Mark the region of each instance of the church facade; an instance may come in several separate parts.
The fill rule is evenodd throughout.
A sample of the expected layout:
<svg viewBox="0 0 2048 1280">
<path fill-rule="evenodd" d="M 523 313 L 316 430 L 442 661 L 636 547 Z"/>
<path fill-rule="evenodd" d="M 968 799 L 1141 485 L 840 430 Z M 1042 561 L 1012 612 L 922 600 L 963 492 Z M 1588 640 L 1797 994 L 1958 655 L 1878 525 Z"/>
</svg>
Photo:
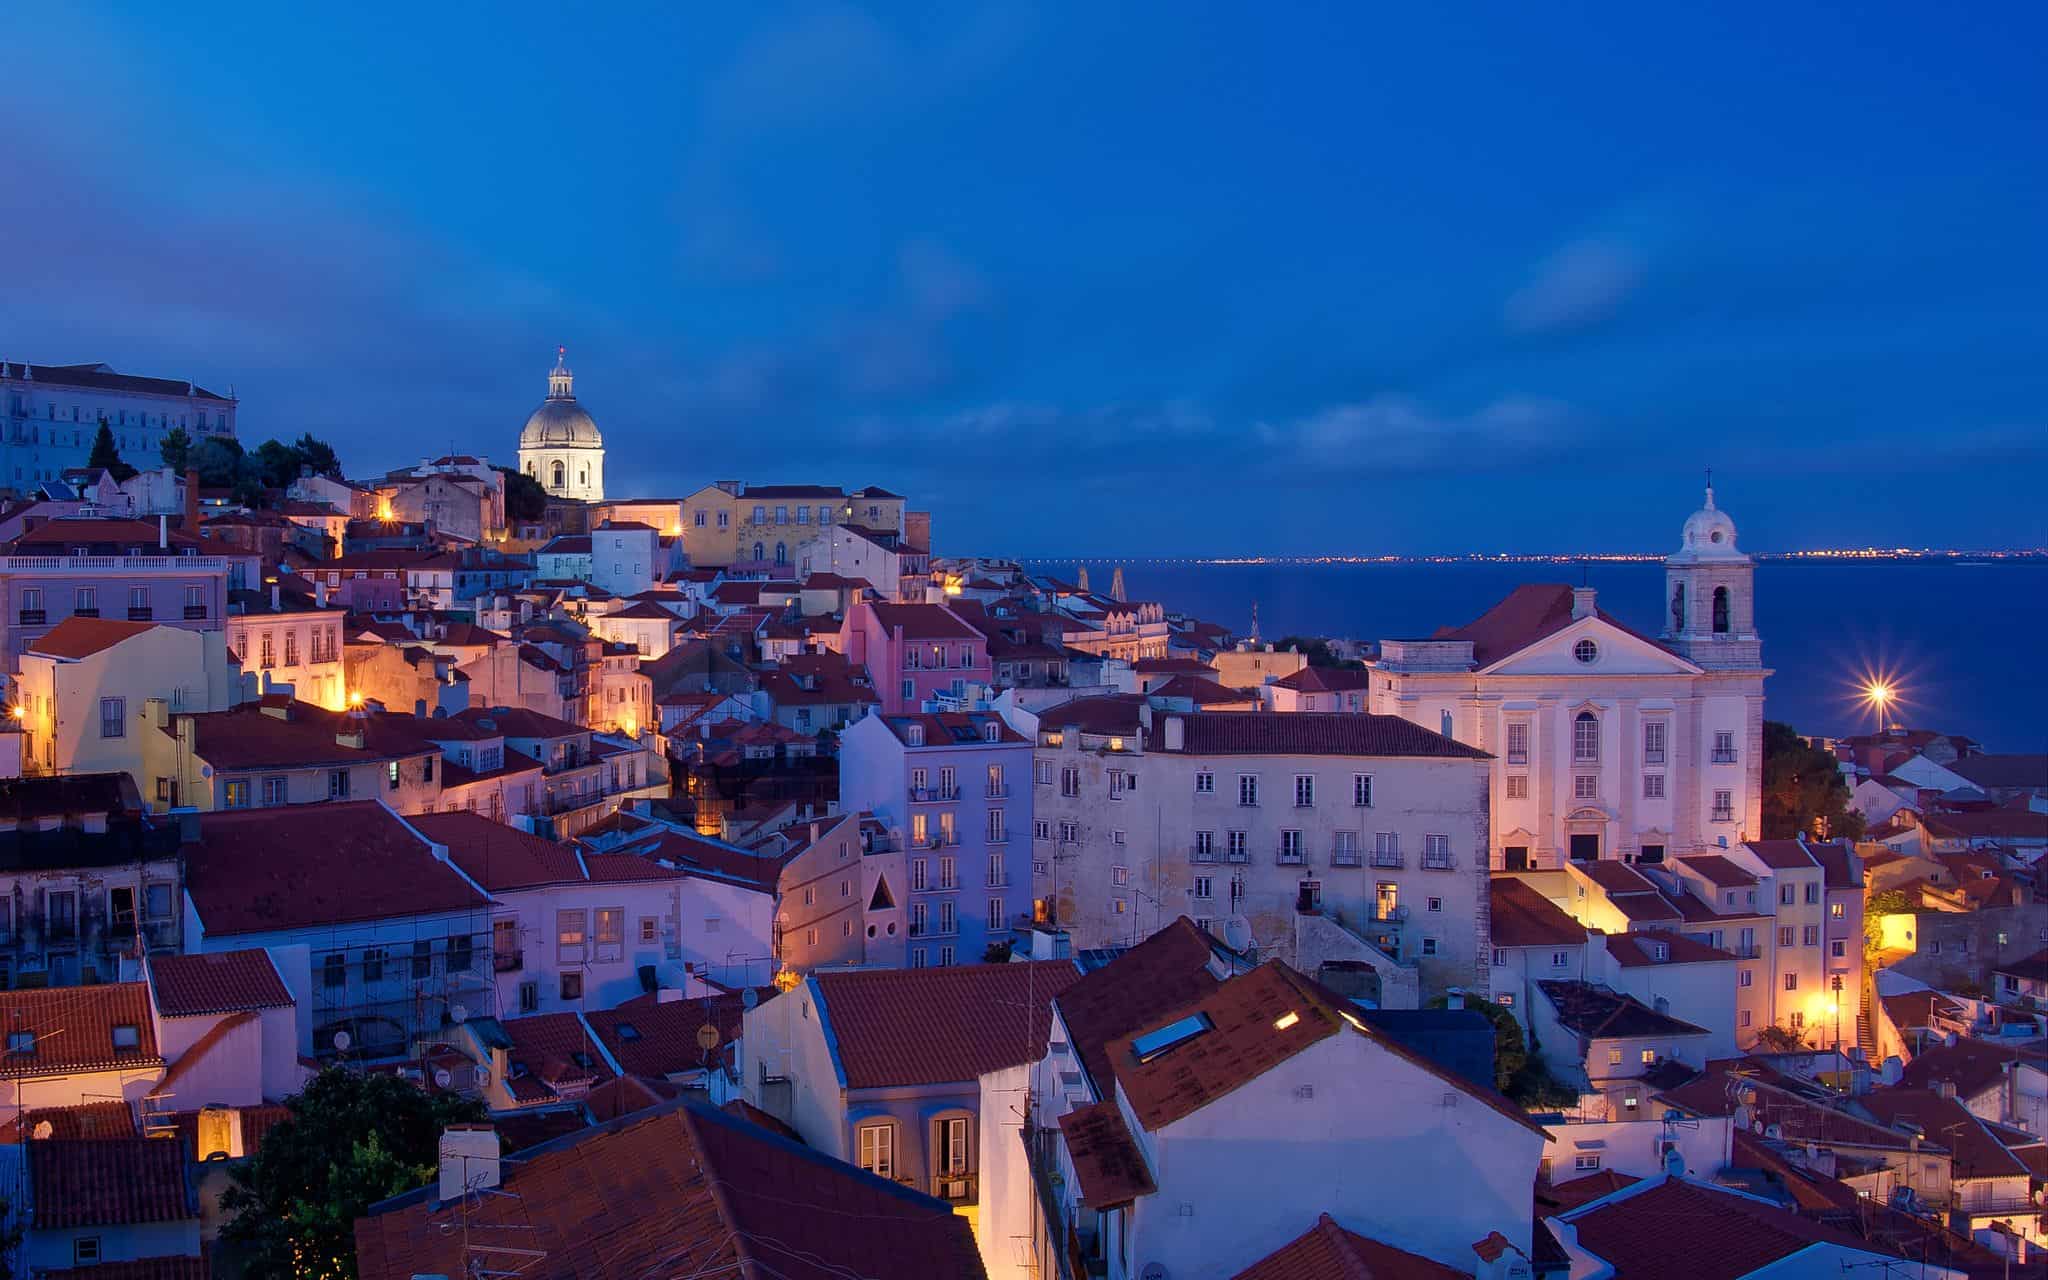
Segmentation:
<svg viewBox="0 0 2048 1280">
<path fill-rule="evenodd" d="M 549 375 L 547 397 L 529 418 L 521 434 L 518 453 L 520 469 L 539 483 L 548 496 L 596 503 L 604 499 L 604 440 L 590 414 L 579 405 L 573 390 L 574 375 L 566 365 L 565 348 L 558 348 L 558 360 Z"/>
<path fill-rule="evenodd" d="M 1685 521 L 1680 549 L 1666 559 L 1663 632 L 1654 638 L 1632 630 L 1599 608 L 1594 589 L 1563 584 L 1525 584 L 1471 623 L 1419 640 L 1385 640 L 1370 675 L 1370 708 L 1444 733 L 1493 755 L 1490 795 L 1491 862 L 1495 870 L 1554 870 L 1569 860 L 1656 860 L 1734 846 L 1760 836 L 1764 667 L 1754 617 L 1753 561 L 1736 547 L 1734 522 L 1716 507 L 1711 486 L 1704 507 Z"/>
</svg>

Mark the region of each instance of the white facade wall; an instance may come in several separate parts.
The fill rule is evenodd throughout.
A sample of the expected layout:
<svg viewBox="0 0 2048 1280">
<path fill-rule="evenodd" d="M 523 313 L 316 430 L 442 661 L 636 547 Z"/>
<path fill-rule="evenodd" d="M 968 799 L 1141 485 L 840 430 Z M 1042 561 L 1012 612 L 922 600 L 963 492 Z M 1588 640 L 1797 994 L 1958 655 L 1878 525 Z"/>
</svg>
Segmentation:
<svg viewBox="0 0 2048 1280">
<path fill-rule="evenodd" d="M 1685 1175 L 1710 1181 L 1729 1165 L 1732 1153 L 1732 1117 L 1695 1117 L 1678 1124 L 1666 1124 L 1660 1115 L 1632 1120 L 1594 1121 L 1571 1120 L 1546 1125 L 1552 1137 L 1543 1150 L 1553 1185 L 1561 1185 L 1596 1172 L 1613 1172 L 1636 1178 L 1650 1178 L 1666 1171 L 1664 1155 L 1668 1145 L 1674 1146 L 1685 1158 Z M 1598 1160 L 1598 1168 L 1581 1168 L 1580 1161 L 1590 1155 Z"/>
<path fill-rule="evenodd" d="M 591 552 L 589 578 L 592 584 L 620 596 L 631 596 L 652 589 L 664 566 L 665 556 L 658 547 L 659 532 L 651 528 L 601 528 L 591 531 Z"/>
<path fill-rule="evenodd" d="M 637 970 L 642 963 L 679 971 L 684 920 L 684 880 L 556 885 L 496 892 L 492 931 L 498 1008 L 505 1017 L 570 1010 L 607 1009 L 643 993 Z M 617 947 L 599 945 L 596 930 L 600 910 L 618 910 L 622 923 L 622 940 Z M 581 912 L 582 944 L 564 944 L 562 912 Z M 578 974 L 583 985 L 580 998 L 563 998 L 563 974 Z M 680 985 L 681 974 L 664 974 L 664 985 Z M 651 924 L 652 940 L 644 937 Z"/>
<path fill-rule="evenodd" d="M 747 1100 L 791 1124 L 814 1150 L 841 1160 L 850 1160 L 845 1094 L 821 1022 L 816 984 L 808 981 L 745 1012 L 743 1038 L 751 1064 L 745 1083 Z M 764 1076 L 787 1085 L 764 1086 Z"/>
<path fill-rule="evenodd" d="M 1141 1128 L 1119 1089 L 1118 1101 L 1160 1188 L 1133 1206 L 1128 1264 L 1111 1247 L 1110 1280 L 1134 1280 L 1149 1263 L 1160 1263 L 1168 1276 L 1228 1275 L 1293 1240 L 1326 1211 L 1353 1231 L 1462 1269 L 1473 1265 L 1472 1246 L 1497 1229 L 1525 1253 L 1531 1244 L 1532 1206 L 1529 1194 L 1545 1139 L 1362 1036 L 1340 1031 L 1240 1086 L 1222 1099 L 1151 1134 Z"/>
</svg>

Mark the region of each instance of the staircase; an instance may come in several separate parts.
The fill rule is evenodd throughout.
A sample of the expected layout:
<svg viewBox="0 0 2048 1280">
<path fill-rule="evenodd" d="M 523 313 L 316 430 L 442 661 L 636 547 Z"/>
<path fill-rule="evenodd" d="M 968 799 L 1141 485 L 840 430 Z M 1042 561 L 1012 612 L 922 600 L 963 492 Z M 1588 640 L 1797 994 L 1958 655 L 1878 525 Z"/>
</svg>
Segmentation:
<svg viewBox="0 0 2048 1280">
<path fill-rule="evenodd" d="M 1862 1052 L 1864 1062 L 1874 1068 L 1879 1065 L 1877 1061 L 1877 1040 L 1873 1007 L 1874 977 L 1866 971 L 1861 990 L 1861 997 L 1856 1025 L 1857 1043 Z"/>
</svg>

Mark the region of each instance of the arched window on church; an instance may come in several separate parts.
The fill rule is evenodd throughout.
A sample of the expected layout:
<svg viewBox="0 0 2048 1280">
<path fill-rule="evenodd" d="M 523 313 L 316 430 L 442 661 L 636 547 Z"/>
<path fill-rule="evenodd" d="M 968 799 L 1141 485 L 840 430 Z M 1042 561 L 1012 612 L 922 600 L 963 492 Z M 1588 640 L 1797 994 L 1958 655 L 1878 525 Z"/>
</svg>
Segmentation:
<svg viewBox="0 0 2048 1280">
<path fill-rule="evenodd" d="M 589 471 L 587 466 L 580 469 L 580 475 L 579 484 L 586 488 L 590 485 Z"/>
<path fill-rule="evenodd" d="M 1712 629 L 1714 633 L 1721 634 L 1730 632 L 1730 601 L 1728 587 L 1723 586 L 1714 588 L 1712 599 Z"/>
<path fill-rule="evenodd" d="M 786 544 L 782 542 L 778 542 L 775 546 L 775 563 L 779 566 L 786 565 L 788 561 Z"/>
<path fill-rule="evenodd" d="M 552 487 L 558 490 L 564 487 L 566 470 L 563 462 L 557 461 L 551 464 Z"/>
<path fill-rule="evenodd" d="M 764 545 L 757 541 L 753 546 L 753 560 L 758 563 L 764 559 Z"/>
<path fill-rule="evenodd" d="M 1671 602 L 1672 616 L 1672 629 L 1674 633 L 1682 632 L 1685 627 L 1686 605 L 1686 587 L 1684 581 L 1675 583 Z"/>
<path fill-rule="evenodd" d="M 1598 719 L 1591 711 L 1579 713 L 1574 720 L 1573 731 L 1573 759 L 1575 763 L 1597 763 L 1600 758 L 1600 727 Z"/>
</svg>

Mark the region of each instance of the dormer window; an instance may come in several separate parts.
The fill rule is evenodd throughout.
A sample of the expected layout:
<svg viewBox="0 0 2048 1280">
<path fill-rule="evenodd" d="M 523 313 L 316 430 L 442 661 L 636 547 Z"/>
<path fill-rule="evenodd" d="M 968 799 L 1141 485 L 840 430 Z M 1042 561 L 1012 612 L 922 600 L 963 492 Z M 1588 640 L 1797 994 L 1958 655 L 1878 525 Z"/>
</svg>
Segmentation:
<svg viewBox="0 0 2048 1280">
<path fill-rule="evenodd" d="M 33 1055 L 36 1050 L 36 1034 L 32 1031 L 13 1031 L 8 1034 L 7 1051 L 9 1055 Z"/>
<path fill-rule="evenodd" d="M 991 743 L 996 743 L 1000 741 L 1000 726 L 994 723 L 985 724 L 983 732 L 984 741 Z"/>
<path fill-rule="evenodd" d="M 918 723 L 906 726 L 905 736 L 907 745 L 914 747 L 920 747 L 924 745 L 924 727 Z"/>
<path fill-rule="evenodd" d="M 140 1048 L 139 1029 L 138 1024 L 115 1024 L 111 1030 L 112 1047 L 117 1052 L 132 1052 Z"/>
</svg>

